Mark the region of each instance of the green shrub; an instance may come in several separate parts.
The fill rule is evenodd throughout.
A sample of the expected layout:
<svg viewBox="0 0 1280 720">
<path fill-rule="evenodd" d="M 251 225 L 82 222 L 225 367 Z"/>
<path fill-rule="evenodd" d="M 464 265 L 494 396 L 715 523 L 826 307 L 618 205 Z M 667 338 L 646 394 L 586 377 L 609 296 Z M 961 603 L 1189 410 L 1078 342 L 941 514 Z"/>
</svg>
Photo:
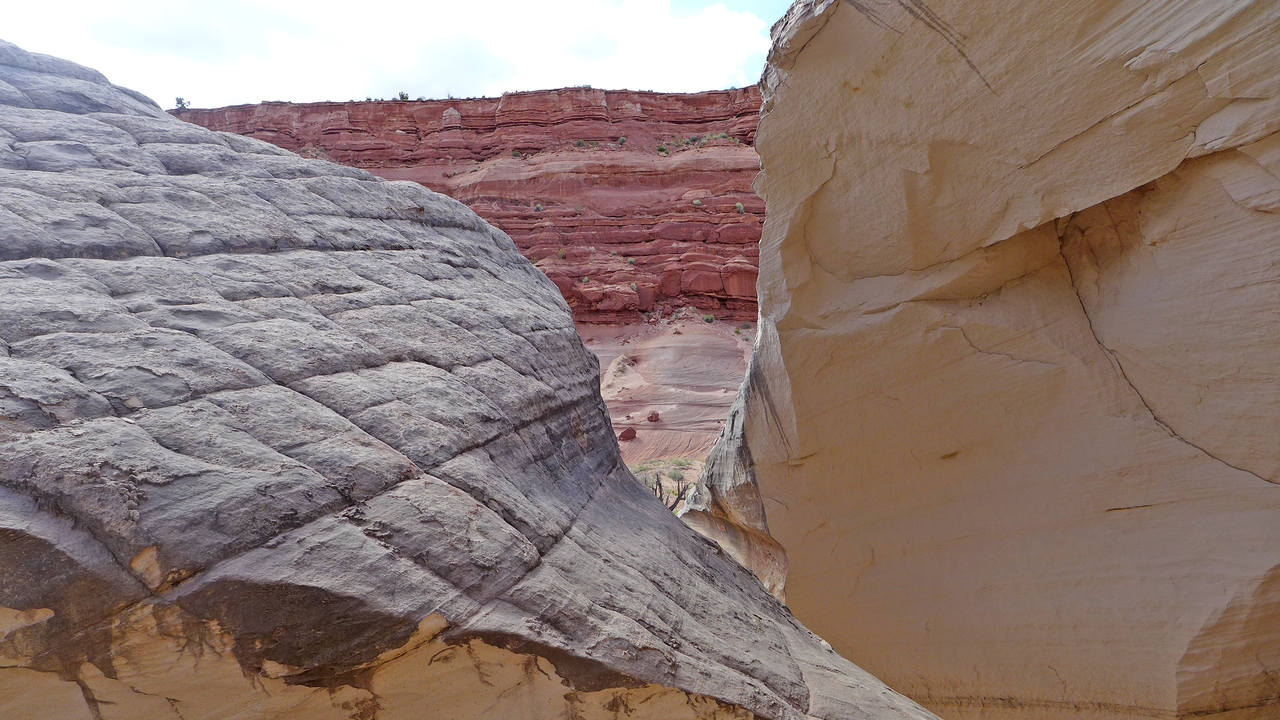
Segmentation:
<svg viewBox="0 0 1280 720">
<path fill-rule="evenodd" d="M 513 150 L 511 154 L 512 154 L 512 157 L 517 158 L 521 158 L 523 157 L 519 150 Z"/>
<path fill-rule="evenodd" d="M 692 202 L 693 205 L 697 207 L 701 207 L 703 204 L 701 200 L 699 199 L 694 199 Z"/>
<path fill-rule="evenodd" d="M 566 256 L 567 252 L 566 248 L 562 247 L 557 249 L 556 253 L 559 258 L 563 258 Z"/>
<path fill-rule="evenodd" d="M 590 282 L 590 278 L 587 276 L 585 276 L 581 278 L 581 283 L 586 284 Z"/>
<path fill-rule="evenodd" d="M 675 481 L 679 482 L 684 480 L 685 478 L 684 474 L 678 470 L 667 471 L 667 477 Z"/>
<path fill-rule="evenodd" d="M 577 147 L 584 147 L 586 146 L 586 142 L 581 139 L 577 139 L 579 140 L 575 140 L 574 145 Z"/>
<path fill-rule="evenodd" d="M 742 202 L 736 202 L 735 207 L 737 213 L 742 214 L 746 211 Z"/>
<path fill-rule="evenodd" d="M 177 97 L 175 100 L 175 105 L 176 109 L 180 110 L 184 110 L 190 108 L 190 103 L 182 97 Z"/>
<path fill-rule="evenodd" d="M 535 203 L 534 208 L 535 212 L 541 212 L 545 209 L 543 205 L 539 203 Z"/>
<path fill-rule="evenodd" d="M 407 92 L 403 91 L 399 91 L 397 95 L 397 99 L 401 101 L 408 101 L 410 98 Z"/>
<path fill-rule="evenodd" d="M 638 290 L 637 289 L 637 283 L 635 282 L 630 282 L 629 284 L 629 288 L 634 291 Z"/>
<path fill-rule="evenodd" d="M 661 144 L 660 143 L 657 147 L 657 152 L 662 153 L 667 153 L 668 151 L 665 145 Z"/>
<path fill-rule="evenodd" d="M 618 138 L 617 143 L 620 146 L 625 144 L 627 140 L 628 139 L 624 136 Z"/>
<path fill-rule="evenodd" d="M 635 265 L 636 263 L 636 259 L 634 258 L 627 258 L 626 262 L 630 265 Z"/>
<path fill-rule="evenodd" d="M 715 318 L 714 319 L 714 315 L 708 314 L 702 315 L 704 323 L 713 323 Z"/>
</svg>

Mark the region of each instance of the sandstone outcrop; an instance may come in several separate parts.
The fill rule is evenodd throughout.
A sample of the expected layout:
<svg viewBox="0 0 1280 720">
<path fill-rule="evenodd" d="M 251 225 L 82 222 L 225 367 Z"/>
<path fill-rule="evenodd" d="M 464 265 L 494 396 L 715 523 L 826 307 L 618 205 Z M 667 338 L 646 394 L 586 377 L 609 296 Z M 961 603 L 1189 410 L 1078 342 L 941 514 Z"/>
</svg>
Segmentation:
<svg viewBox="0 0 1280 720">
<path fill-rule="evenodd" d="M 387 182 L 355 169 L 299 157 L 266 143 L 183 123 L 89 69 L 0 44 L 0 717 L 26 719 L 393 718 L 926 718 L 931 716 L 826 648 L 737 565 L 674 518 L 622 466 L 598 391 L 597 368 L 555 287 L 517 252 L 510 239 L 457 202 L 411 183 Z"/>
<path fill-rule="evenodd" d="M 1280 715 L 1280 211 L 1280 7 L 1274 2 L 1083 0 L 1010 2 L 801 0 L 775 28 L 758 139 L 768 213 L 761 249 L 761 335 L 738 404 L 712 456 L 691 516 L 721 530 L 726 546 L 782 591 L 796 614 L 854 660 L 946 718 L 1273 718 Z"/>
<path fill-rule="evenodd" d="M 587 324 L 578 327 L 588 347 L 601 360 L 601 391 L 615 430 L 635 429 L 637 437 L 621 447 L 623 460 L 632 468 L 647 461 L 661 460 L 701 462 L 715 443 L 744 374 L 754 334 L 739 324 L 705 322 L 694 313 L 683 311 L 657 322 L 618 326 Z"/>
<path fill-rule="evenodd" d="M 757 250 L 764 205 L 750 188 L 760 164 L 752 146 L 761 102 L 757 87 L 713 92 L 676 94 L 571 88 L 504 95 L 498 98 L 298 104 L 277 102 L 223 108 L 176 111 L 181 118 L 209 128 L 258 138 L 303 153 L 366 169 L 388 179 L 411 180 L 460 200 L 509 234 L 520 250 L 556 282 L 579 321 L 620 323 L 638 321 L 641 313 L 689 304 L 727 319 L 754 320 Z"/>
</svg>

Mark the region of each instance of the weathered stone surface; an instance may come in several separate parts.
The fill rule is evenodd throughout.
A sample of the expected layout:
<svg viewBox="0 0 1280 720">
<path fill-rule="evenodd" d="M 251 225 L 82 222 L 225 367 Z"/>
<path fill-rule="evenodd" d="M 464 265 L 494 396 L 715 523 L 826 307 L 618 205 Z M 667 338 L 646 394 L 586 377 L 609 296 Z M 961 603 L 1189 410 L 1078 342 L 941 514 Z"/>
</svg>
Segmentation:
<svg viewBox="0 0 1280 720">
<path fill-rule="evenodd" d="M 601 370 L 601 392 L 615 430 L 636 429 L 636 439 L 621 446 L 622 457 L 630 468 L 651 461 L 674 461 L 700 463 L 716 441 L 745 371 L 751 348 L 753 323 L 706 322 L 705 316 L 688 308 L 653 323 L 619 326 L 592 324 L 578 326 L 588 348 L 599 358 Z M 687 472 L 692 482 L 698 474 Z"/>
<path fill-rule="evenodd" d="M 1271 718 L 1280 713 L 1280 308 L 1280 173 L 1276 173 L 1280 99 L 1280 5 L 1270 2 L 1091 0 L 1016 2 L 802 0 L 776 28 L 757 143 L 765 171 L 757 187 L 769 205 L 761 252 L 761 335 L 741 398 L 694 503 L 734 554 L 777 582 L 785 565 L 770 537 L 789 555 L 785 595 L 796 613 L 858 662 L 947 718 Z"/>
<path fill-rule="evenodd" d="M 510 239 L 457 202 L 411 183 L 384 182 L 362 171 L 301 158 L 263 142 L 186 125 L 89 70 L 0 43 L 0 127 L 7 159 L 0 176 L 0 569 L 0 718 L 57 718 L 534 718 L 926 718 L 930 715 L 827 649 L 737 565 L 674 518 L 622 466 L 598 391 L 597 368 L 554 285 L 518 254 Z"/>
<path fill-rule="evenodd" d="M 754 320 L 757 247 L 764 205 L 750 188 L 760 164 L 752 146 L 760 107 L 759 89 L 751 87 L 713 92 L 678 94 L 576 88 L 509 94 L 494 98 L 380 102 L 272 103 L 175 112 L 181 118 L 215 130 L 232 132 L 268 141 L 289 149 L 366 169 L 385 178 L 411 180 L 458 199 L 511 235 L 520 250 L 553 279 L 581 322 L 634 323 L 641 313 L 691 304 L 729 319 Z"/>
</svg>

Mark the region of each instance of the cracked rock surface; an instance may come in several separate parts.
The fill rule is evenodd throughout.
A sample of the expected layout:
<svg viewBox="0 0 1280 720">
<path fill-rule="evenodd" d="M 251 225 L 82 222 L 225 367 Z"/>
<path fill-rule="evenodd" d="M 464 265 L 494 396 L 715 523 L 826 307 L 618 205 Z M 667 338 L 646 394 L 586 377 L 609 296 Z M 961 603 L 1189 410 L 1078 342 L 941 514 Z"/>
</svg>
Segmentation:
<svg viewBox="0 0 1280 720">
<path fill-rule="evenodd" d="M 786 599 L 797 615 L 853 660 L 946 718 L 1201 718 L 1259 720 L 1280 716 L 1280 131 L 1280 6 L 1273 2 L 1082 0 L 1013 2 L 801 0 L 775 28 L 757 142 L 765 172 L 756 185 L 767 204 L 760 277 L 761 336 L 726 434 L 713 451 L 691 514 Z"/>
<path fill-rule="evenodd" d="M 596 362 L 583 347 L 556 287 L 519 255 L 511 241 L 459 203 L 410 183 L 385 182 L 359 170 L 302 158 L 260 141 L 185 124 L 91 70 L 0 42 L 0 718 L 263 718 L 390 720 L 397 718 L 929 718 L 929 714 L 826 648 L 739 566 L 663 509 L 621 464 L 598 391 Z"/>
</svg>

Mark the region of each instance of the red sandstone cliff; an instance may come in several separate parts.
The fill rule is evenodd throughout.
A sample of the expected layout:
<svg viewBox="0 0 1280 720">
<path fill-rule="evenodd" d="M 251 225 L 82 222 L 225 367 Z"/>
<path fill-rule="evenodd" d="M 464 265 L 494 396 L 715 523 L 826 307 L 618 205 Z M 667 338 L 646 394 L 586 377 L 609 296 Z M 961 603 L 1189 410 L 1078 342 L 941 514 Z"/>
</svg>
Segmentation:
<svg viewBox="0 0 1280 720">
<path fill-rule="evenodd" d="M 640 313 L 689 304 L 722 318 L 754 319 L 757 255 L 764 205 L 750 187 L 759 166 L 753 143 L 760 105 L 759 91 L 755 87 L 693 94 L 673 94 L 573 88 L 461 100 L 289 103 L 270 103 L 178 112 L 180 118 L 210 128 L 252 136 L 301 152 L 364 168 L 388 178 L 413 180 L 459 199 L 511 235 L 521 250 L 556 282 L 580 321 L 626 322 L 637 319 Z"/>
</svg>

